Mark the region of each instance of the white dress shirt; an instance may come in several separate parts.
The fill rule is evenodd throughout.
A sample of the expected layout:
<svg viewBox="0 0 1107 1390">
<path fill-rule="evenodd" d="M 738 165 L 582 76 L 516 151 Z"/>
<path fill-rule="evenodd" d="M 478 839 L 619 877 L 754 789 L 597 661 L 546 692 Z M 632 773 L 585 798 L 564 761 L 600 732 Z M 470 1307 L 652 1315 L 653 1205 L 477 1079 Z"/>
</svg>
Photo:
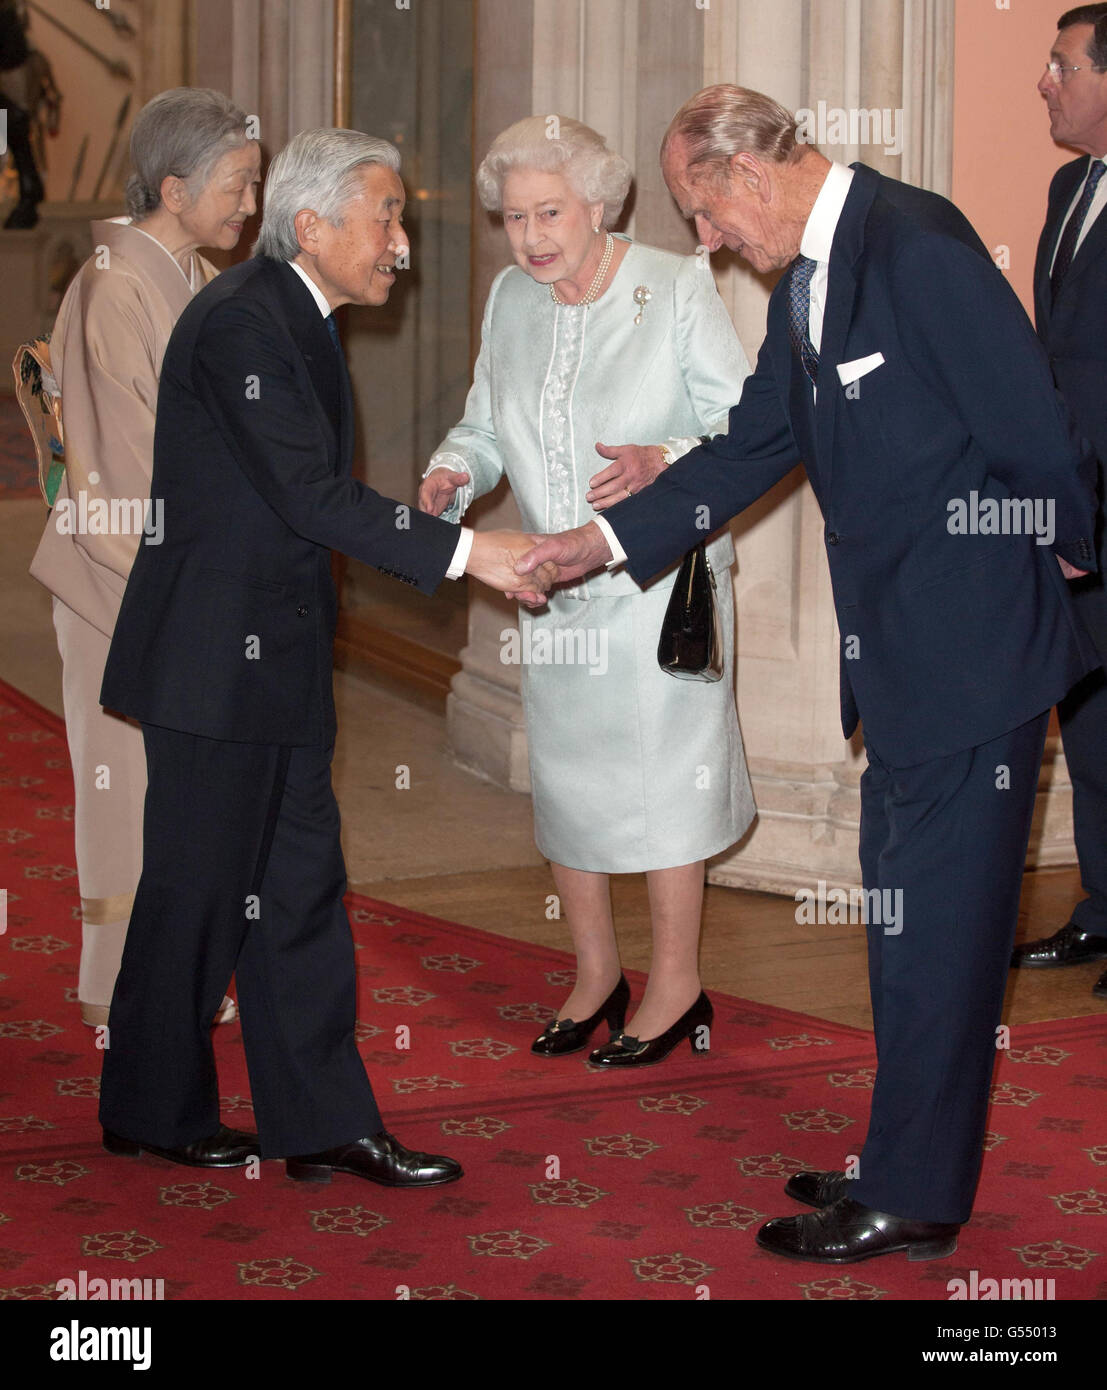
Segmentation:
<svg viewBox="0 0 1107 1390">
<path fill-rule="evenodd" d="M 830 253 L 837 227 L 854 175 L 853 170 L 833 161 L 810 213 L 801 239 L 800 254 L 817 261 L 810 285 L 809 338 L 816 352 L 820 351 L 825 307 Z M 594 520 L 609 543 L 613 558 L 606 564 L 609 569 L 626 561 L 626 554 L 609 522 L 602 515 Z"/>
<path fill-rule="evenodd" d="M 461 527 L 459 539 L 449 568 L 446 573 L 445 578 L 455 580 L 463 575 L 470 556 L 474 533 L 472 528 Z M 289 265 L 301 278 L 309 290 L 322 316 L 326 318 L 332 314 L 332 310 L 324 294 L 302 267 L 296 261 L 290 261 Z M 520 584 L 525 585 L 526 576 L 520 576 Z"/>
<path fill-rule="evenodd" d="M 1076 242 L 1074 256 L 1079 249 L 1095 221 L 1107 203 L 1107 173 L 1101 177 Z M 1058 234 L 1050 264 L 1050 275 L 1052 269 L 1064 230 L 1081 196 L 1093 164 L 1097 160 L 1091 160 L 1084 176 L 1078 183 L 1076 190 Z M 1107 154 L 1098 157 L 1098 162 L 1107 162 Z"/>
</svg>

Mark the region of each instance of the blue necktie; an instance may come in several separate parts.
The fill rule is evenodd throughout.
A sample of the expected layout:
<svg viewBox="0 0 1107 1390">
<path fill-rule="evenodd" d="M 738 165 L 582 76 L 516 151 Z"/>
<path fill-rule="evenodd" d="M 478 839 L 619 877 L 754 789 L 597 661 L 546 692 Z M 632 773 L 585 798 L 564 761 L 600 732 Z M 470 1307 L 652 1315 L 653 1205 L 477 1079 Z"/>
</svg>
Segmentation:
<svg viewBox="0 0 1107 1390">
<path fill-rule="evenodd" d="M 808 335 L 810 308 L 810 284 L 817 262 L 813 259 L 800 255 L 794 263 L 790 274 L 788 327 L 791 343 L 813 385 L 817 385 L 819 359 Z"/>
<path fill-rule="evenodd" d="M 344 360 L 344 355 L 333 312 L 325 317 L 325 323 L 339 357 Z"/>
<path fill-rule="evenodd" d="M 1096 192 L 1097 186 L 1107 167 L 1102 160 L 1092 160 L 1080 198 L 1065 226 L 1058 246 L 1050 279 L 1052 296 L 1054 300 L 1074 258 L 1079 235 Z"/>
</svg>

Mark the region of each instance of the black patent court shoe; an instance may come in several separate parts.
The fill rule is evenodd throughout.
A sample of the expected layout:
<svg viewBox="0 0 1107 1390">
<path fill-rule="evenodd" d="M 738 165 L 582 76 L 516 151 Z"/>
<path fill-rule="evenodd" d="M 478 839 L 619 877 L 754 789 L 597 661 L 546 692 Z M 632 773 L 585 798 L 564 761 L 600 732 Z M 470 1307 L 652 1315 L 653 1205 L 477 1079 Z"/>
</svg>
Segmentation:
<svg viewBox="0 0 1107 1390">
<path fill-rule="evenodd" d="M 622 974 L 618 983 L 597 1011 L 587 1019 L 580 1022 L 569 1019 L 553 1020 L 531 1046 L 532 1053 L 544 1056 L 562 1056 L 579 1051 L 586 1047 L 592 1034 L 603 1018 L 612 1034 L 623 1028 L 630 999 L 630 988 Z"/>
<path fill-rule="evenodd" d="M 593 1051 L 588 1058 L 589 1064 L 600 1067 L 619 1067 L 652 1065 L 663 1061 L 681 1041 L 687 1037 L 694 1055 L 706 1055 L 709 1049 L 709 1036 L 713 1018 L 713 1008 L 705 992 L 701 991 L 696 1001 L 670 1028 L 656 1038 L 644 1041 L 620 1032 L 607 1044 Z"/>
</svg>

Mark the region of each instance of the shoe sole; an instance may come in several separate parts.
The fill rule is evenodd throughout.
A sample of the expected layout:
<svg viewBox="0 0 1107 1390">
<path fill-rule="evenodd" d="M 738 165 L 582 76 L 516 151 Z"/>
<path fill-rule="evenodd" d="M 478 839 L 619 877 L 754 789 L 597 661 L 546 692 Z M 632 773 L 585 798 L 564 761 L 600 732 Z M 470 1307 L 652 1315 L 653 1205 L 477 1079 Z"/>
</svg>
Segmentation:
<svg viewBox="0 0 1107 1390">
<path fill-rule="evenodd" d="M 610 1071 L 638 1067 L 638 1068 L 661 1064 L 668 1061 L 676 1050 L 675 1046 L 671 1051 L 662 1056 L 649 1061 L 638 1061 L 631 1058 L 625 1061 L 600 1062 L 595 1063 L 588 1059 L 587 1065 L 595 1071 Z M 698 1058 L 709 1058 L 711 1054 L 711 1049 L 692 1049 L 693 1055 Z"/>
<path fill-rule="evenodd" d="M 891 1246 L 886 1248 L 849 1256 L 829 1257 L 778 1248 L 770 1243 L 763 1243 L 759 1236 L 756 1241 L 759 1247 L 774 1255 L 799 1261 L 836 1265 L 855 1263 L 889 1254 L 905 1253 L 909 1262 L 917 1262 L 946 1258 L 956 1252 L 958 1243 L 957 1237 L 949 1237 L 915 1244 Z"/>
<path fill-rule="evenodd" d="M 1054 969 L 1073 968 L 1088 963 L 1093 963 L 1107 959 L 1107 952 L 1100 952 L 1084 956 L 1076 960 L 1060 961 L 1012 961 L 1010 969 Z"/>
<path fill-rule="evenodd" d="M 243 1159 L 229 1162 L 219 1161 L 189 1160 L 162 1150 L 134 1141 L 123 1139 L 108 1140 L 104 1138 L 101 1145 L 108 1153 L 117 1156 L 140 1157 L 144 1152 L 183 1166 L 199 1168 L 225 1169 L 247 1166 L 254 1158 L 261 1158 L 258 1154 L 250 1155 Z"/>
<path fill-rule="evenodd" d="M 399 1188 L 416 1187 L 422 1188 L 449 1184 L 458 1180 L 465 1174 L 463 1170 L 454 1175 L 422 1182 L 395 1182 L 380 1178 L 375 1178 L 354 1169 L 327 1165 L 293 1165 L 286 1162 L 286 1175 L 294 1181 L 307 1182 L 323 1185 L 330 1183 L 334 1174 L 340 1173 L 368 1180 L 380 1185 Z"/>
</svg>

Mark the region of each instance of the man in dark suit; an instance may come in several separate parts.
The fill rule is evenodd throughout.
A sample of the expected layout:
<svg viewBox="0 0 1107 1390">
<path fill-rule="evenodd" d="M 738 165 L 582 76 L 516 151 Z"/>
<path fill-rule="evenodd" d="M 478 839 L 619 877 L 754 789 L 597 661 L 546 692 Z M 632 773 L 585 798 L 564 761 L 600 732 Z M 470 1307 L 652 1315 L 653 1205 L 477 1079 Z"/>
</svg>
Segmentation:
<svg viewBox="0 0 1107 1390">
<path fill-rule="evenodd" d="M 148 763 L 143 867 L 111 1010 L 99 1106 L 106 1147 L 113 1153 L 151 1152 L 196 1167 L 238 1166 L 255 1156 L 286 1158 L 290 1177 L 325 1182 L 338 1170 L 390 1185 L 430 1185 L 462 1176 L 454 1159 L 408 1150 L 386 1131 L 355 1042 L 356 981 L 352 940 L 343 903 L 346 879 L 330 771 L 335 731 L 331 657 L 337 608 L 330 568 L 331 549 L 338 549 L 430 594 L 444 578 L 467 572 L 508 592 L 521 589 L 511 562 L 530 542 L 511 532 L 472 534 L 379 495 L 351 477 L 354 407 L 332 310 L 343 304 L 381 305 L 387 300 L 406 243 L 398 153 L 390 144 L 352 130 L 302 132 L 273 162 L 266 182 L 264 219 L 254 259 L 222 274 L 192 300 L 176 325 L 164 359 L 157 412 L 152 497 L 164 516 L 164 535 L 140 548 L 122 604 L 103 683 L 102 703 L 142 722 Z M 209 1022 L 234 971 L 258 1135 L 221 1126 Z M 550 570 L 527 596 L 537 602 Z"/>
<path fill-rule="evenodd" d="M 841 640 L 842 727 L 847 738 L 862 719 L 869 764 L 863 778 L 860 856 L 868 902 L 869 971 L 878 1060 L 870 1126 L 857 1173 L 799 1173 L 785 1190 L 817 1211 L 766 1223 L 757 1243 L 780 1256 L 840 1264 L 899 1250 L 917 1260 L 950 1254 L 970 1213 L 979 1169 L 991 1073 L 1048 710 L 1097 660 L 1073 615 L 1064 575 L 1093 567 L 1091 471 L 1053 389 L 1043 352 L 1021 307 L 965 218 L 946 200 L 854 165 L 846 169 L 799 142 L 793 115 L 760 94 L 722 85 L 702 92 L 676 114 L 661 152 L 666 183 L 710 251 L 725 244 L 762 272 L 789 268 L 774 290 L 758 364 L 730 415 L 728 433 L 693 450 L 642 491 L 588 525 L 542 542 L 521 566 L 554 560 L 565 578 L 622 559 L 642 583 L 766 492 L 802 459 L 825 518 L 825 540 Z"/>
<path fill-rule="evenodd" d="M 1058 33 L 1038 89 L 1048 105 L 1053 139 L 1086 152 L 1057 171 L 1050 186 L 1046 221 L 1038 246 L 1034 283 L 1036 328 L 1049 356 L 1054 380 L 1077 425 L 1098 456 L 1097 572 L 1073 584 L 1073 599 L 1101 658 L 1107 661 L 1107 529 L 1104 512 L 1107 435 L 1107 183 L 1107 3 L 1070 9 L 1058 20 Z M 1074 839 L 1086 897 L 1075 906 L 1068 922 L 1050 937 L 1017 947 L 1011 964 L 1024 968 L 1056 968 L 1107 958 L 1107 675 L 1101 666 L 1079 683 L 1057 706 L 1063 744 L 1072 782 Z M 1093 987 L 1093 993 L 1107 999 L 1106 970 Z"/>
</svg>

